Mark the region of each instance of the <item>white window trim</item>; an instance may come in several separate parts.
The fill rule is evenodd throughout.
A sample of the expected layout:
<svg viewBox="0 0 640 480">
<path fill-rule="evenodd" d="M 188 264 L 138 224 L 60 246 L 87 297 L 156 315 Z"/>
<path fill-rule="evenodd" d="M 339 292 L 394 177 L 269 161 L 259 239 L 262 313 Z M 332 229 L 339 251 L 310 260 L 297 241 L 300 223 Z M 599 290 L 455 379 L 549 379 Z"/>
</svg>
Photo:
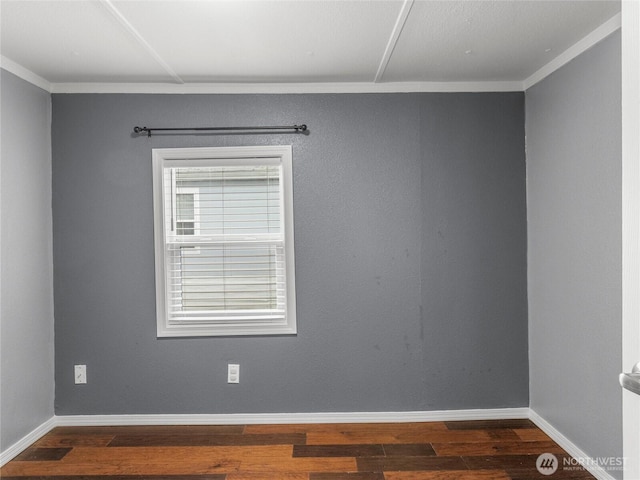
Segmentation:
<svg viewBox="0 0 640 480">
<path fill-rule="evenodd" d="M 212 147 L 152 149 L 154 210 L 154 243 L 155 249 L 157 337 L 231 336 L 248 335 L 289 335 L 297 333 L 296 313 L 293 205 L 292 146 L 256 146 L 254 147 Z M 286 274 L 286 314 L 284 319 L 276 321 L 268 319 L 263 321 L 256 319 L 249 321 L 231 318 L 213 321 L 201 324 L 195 322 L 191 324 L 172 324 L 169 320 L 167 309 L 168 292 L 166 282 L 165 237 L 165 216 L 163 210 L 164 193 L 163 188 L 163 169 L 172 166 L 183 166 L 187 162 L 192 165 L 207 162 L 218 158 L 222 162 L 226 160 L 235 165 L 254 164 L 256 159 L 262 159 L 266 162 L 274 162 L 282 167 L 281 187 L 283 191 L 282 217 L 284 221 L 284 233 Z"/>
</svg>

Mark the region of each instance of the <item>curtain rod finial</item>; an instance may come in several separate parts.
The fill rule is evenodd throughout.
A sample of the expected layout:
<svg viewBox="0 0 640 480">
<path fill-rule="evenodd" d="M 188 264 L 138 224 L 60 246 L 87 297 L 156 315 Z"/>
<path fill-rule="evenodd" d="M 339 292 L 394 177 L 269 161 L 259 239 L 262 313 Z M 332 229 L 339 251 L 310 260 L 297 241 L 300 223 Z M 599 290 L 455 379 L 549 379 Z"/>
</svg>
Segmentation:
<svg viewBox="0 0 640 480">
<path fill-rule="evenodd" d="M 133 133 L 139 134 L 143 132 L 147 132 L 147 133 L 150 138 L 151 134 L 151 130 L 149 128 L 145 127 L 143 127 L 135 126 L 133 130 L 135 132 Z"/>
</svg>

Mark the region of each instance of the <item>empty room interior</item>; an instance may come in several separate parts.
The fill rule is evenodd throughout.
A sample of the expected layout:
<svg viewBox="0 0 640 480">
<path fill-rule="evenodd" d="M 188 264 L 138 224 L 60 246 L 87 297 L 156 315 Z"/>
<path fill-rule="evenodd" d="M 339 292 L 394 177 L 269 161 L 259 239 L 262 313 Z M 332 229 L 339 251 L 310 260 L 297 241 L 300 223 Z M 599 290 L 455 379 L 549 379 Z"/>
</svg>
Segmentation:
<svg viewBox="0 0 640 480">
<path fill-rule="evenodd" d="M 628 405 L 640 411 L 640 397 L 621 387 L 621 372 L 627 371 L 627 278 L 640 275 L 639 265 L 625 262 L 628 228 L 623 143 L 625 94 L 626 51 L 634 51 L 640 17 L 636 1 L 450 1 L 388 0 L 126 1 L 122 0 L 0 1 L 1 41 L 0 305 L 1 309 L 0 462 L 3 479 L 411 480 L 574 478 L 633 479 L 640 457 Z"/>
</svg>

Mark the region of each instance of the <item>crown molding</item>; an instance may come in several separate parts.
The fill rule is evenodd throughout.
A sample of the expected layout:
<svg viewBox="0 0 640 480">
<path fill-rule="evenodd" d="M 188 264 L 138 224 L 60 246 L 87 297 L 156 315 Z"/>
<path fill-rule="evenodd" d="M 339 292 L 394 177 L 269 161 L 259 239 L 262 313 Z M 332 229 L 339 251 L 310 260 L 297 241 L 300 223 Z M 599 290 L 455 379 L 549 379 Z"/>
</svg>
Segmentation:
<svg viewBox="0 0 640 480">
<path fill-rule="evenodd" d="M 523 89 L 525 91 L 551 74 L 590 48 L 621 28 L 621 13 L 618 13 L 572 46 L 563 52 L 523 81 Z"/>
<path fill-rule="evenodd" d="M 0 68 L 5 70 L 34 85 L 48 92 L 52 92 L 52 83 L 39 76 L 21 65 L 6 57 L 0 55 Z"/>
<path fill-rule="evenodd" d="M 316 83 L 190 83 L 182 85 L 159 83 L 59 83 L 52 85 L 51 92 L 64 94 L 75 93 L 125 93 L 148 94 L 291 94 L 388 93 L 435 92 L 489 92 L 522 91 L 522 82 L 517 81 L 495 82 L 398 82 L 380 83 L 358 82 Z"/>
</svg>

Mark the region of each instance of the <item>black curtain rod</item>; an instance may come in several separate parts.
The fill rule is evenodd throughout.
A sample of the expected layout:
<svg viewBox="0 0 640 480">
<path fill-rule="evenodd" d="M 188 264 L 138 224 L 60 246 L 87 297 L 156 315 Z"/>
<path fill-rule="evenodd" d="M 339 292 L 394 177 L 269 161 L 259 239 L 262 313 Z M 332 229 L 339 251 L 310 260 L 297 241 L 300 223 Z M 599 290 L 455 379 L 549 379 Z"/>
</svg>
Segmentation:
<svg viewBox="0 0 640 480">
<path fill-rule="evenodd" d="M 261 131 L 293 130 L 296 132 L 303 132 L 307 131 L 307 124 L 300 124 L 302 125 L 282 126 L 264 126 L 242 127 L 197 127 L 175 128 L 154 128 L 134 126 L 134 133 L 138 134 L 146 132 L 148 137 L 152 136 L 152 131 L 192 131 L 196 132 L 203 131 Z"/>
</svg>

